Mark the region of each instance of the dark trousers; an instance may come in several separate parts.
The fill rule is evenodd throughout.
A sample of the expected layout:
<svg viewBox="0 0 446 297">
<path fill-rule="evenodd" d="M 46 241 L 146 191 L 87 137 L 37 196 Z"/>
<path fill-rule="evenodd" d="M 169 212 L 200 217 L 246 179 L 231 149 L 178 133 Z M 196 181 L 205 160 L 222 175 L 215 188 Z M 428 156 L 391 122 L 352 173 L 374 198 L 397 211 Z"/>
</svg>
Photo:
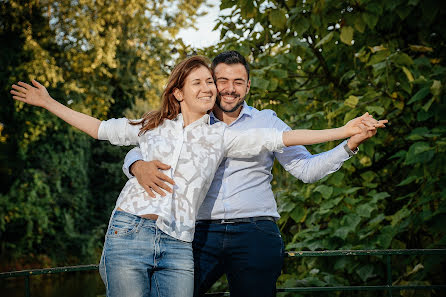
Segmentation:
<svg viewBox="0 0 446 297">
<path fill-rule="evenodd" d="M 226 224 L 197 222 L 193 245 L 195 272 L 195 297 L 203 296 L 210 287 L 225 273 L 228 280 L 231 297 L 271 297 L 276 295 L 276 282 L 281 272 L 283 261 L 284 245 L 278 228 L 275 222 L 264 220 L 266 221 L 254 221 L 247 223 L 233 223 Z"/>
</svg>

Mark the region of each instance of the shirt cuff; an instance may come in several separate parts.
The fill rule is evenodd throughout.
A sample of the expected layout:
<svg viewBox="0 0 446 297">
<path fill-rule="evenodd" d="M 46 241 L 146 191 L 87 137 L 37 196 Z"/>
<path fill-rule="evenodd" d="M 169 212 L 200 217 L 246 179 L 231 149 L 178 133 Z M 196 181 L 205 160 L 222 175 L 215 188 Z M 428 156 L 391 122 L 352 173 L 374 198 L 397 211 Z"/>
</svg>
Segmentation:
<svg viewBox="0 0 446 297">
<path fill-rule="evenodd" d="M 126 158 L 123 165 L 123 170 L 127 177 L 129 177 L 129 178 L 134 176 L 130 171 L 130 169 L 131 165 L 137 161 L 142 160 L 141 158 L 135 157 L 128 157 L 130 158 Z"/>
<path fill-rule="evenodd" d="M 108 140 L 108 136 L 106 132 L 106 121 L 101 121 L 101 123 L 98 129 L 98 140 Z"/>
<path fill-rule="evenodd" d="M 348 153 L 349 157 L 351 157 L 357 154 L 359 150 L 359 147 L 357 147 L 353 150 L 350 149 L 348 145 L 348 140 L 346 141 L 345 142 L 344 148 L 347 153 Z"/>
<path fill-rule="evenodd" d="M 283 139 L 283 135 L 284 131 L 278 131 L 275 142 L 276 146 L 275 144 L 276 149 L 273 151 L 277 152 L 281 152 L 283 151 L 282 149 L 286 147 L 284 144 Z"/>
</svg>

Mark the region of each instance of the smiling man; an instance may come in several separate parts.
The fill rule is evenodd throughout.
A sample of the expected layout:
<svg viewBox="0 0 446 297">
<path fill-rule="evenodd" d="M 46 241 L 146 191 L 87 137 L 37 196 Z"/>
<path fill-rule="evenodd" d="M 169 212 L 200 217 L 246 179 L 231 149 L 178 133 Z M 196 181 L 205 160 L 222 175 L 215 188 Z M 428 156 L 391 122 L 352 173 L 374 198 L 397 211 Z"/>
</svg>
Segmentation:
<svg viewBox="0 0 446 297">
<path fill-rule="evenodd" d="M 283 261 L 284 245 L 276 221 L 279 217 L 276 204 L 270 183 L 272 179 L 271 169 L 276 158 L 287 171 L 297 178 L 305 182 L 314 182 L 339 169 L 345 161 L 354 155 L 359 144 L 374 135 L 377 131 L 358 134 L 343 142 L 333 149 L 313 156 L 303 146 L 287 147 L 281 153 L 265 152 L 253 158 L 245 159 L 224 159 L 220 165 L 205 199 L 197 215 L 197 221 L 193 245 L 195 268 L 195 296 L 202 296 L 225 273 L 227 277 L 231 296 L 256 297 L 268 297 L 275 296 L 277 279 L 280 274 Z M 217 55 L 211 63 L 218 92 L 217 101 L 210 115 L 211 124 L 221 121 L 227 124 L 230 130 L 244 130 L 252 128 L 273 128 L 283 131 L 291 130 L 272 110 L 259 110 L 247 105 L 244 100 L 250 89 L 249 66 L 242 55 L 234 51 L 228 51 Z M 164 194 L 163 189 L 171 193 L 171 189 L 166 183 L 175 183 L 160 171 L 170 169 L 169 165 L 156 161 L 144 162 L 136 147 L 126 157 L 123 168 L 128 177 L 135 176 L 140 184 L 153 196 L 153 191 Z"/>
</svg>

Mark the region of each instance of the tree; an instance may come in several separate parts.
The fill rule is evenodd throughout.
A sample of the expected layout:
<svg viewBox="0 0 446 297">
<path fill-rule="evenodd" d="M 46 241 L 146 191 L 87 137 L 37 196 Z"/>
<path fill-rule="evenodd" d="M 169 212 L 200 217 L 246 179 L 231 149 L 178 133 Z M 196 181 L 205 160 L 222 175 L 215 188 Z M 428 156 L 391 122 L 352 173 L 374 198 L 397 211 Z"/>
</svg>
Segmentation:
<svg viewBox="0 0 446 297">
<path fill-rule="evenodd" d="M 99 143 L 78 132 L 45 111 L 14 102 L 9 93 L 11 84 L 20 80 L 29 81 L 32 77 L 43 83 L 53 97 L 75 109 L 103 119 L 131 114 L 141 116 L 132 107 L 145 100 L 148 109 L 157 107 L 164 82 L 176 58 L 174 37 L 180 28 L 194 23 L 198 8 L 204 1 L 167 0 L 159 1 L 136 0 L 132 1 L 36 1 L 24 1 L 13 0 L 0 2 L 0 39 L 3 48 L 0 56 L 2 84 L 2 109 L 0 113 L 0 151 L 2 182 L 0 197 L 0 221 L 1 253 L 7 262 L 21 257 L 27 262 L 62 264 L 88 262 L 98 259 L 108 218 L 125 179 L 121 167 L 126 150 Z"/>
<path fill-rule="evenodd" d="M 279 223 L 289 250 L 419 248 L 445 247 L 446 241 L 444 226 L 446 222 L 445 164 L 445 95 L 445 4 L 432 1 L 370 1 L 366 0 L 352 1 L 291 0 L 281 1 L 223 0 L 220 7 L 227 14 L 220 17 L 217 26 L 221 31 L 221 43 L 205 52 L 212 56 L 223 50 L 234 49 L 248 57 L 252 67 L 252 87 L 249 101 L 260 108 L 273 108 L 291 127 L 317 129 L 339 126 L 356 116 L 367 111 L 380 118 L 388 118 L 390 126 L 362 146 L 360 154 L 344 164 L 343 169 L 315 184 L 302 184 L 275 167 L 275 188 L 281 216 Z M 357 282 L 371 284 L 384 283 L 381 259 L 353 259 L 339 258 L 333 263 L 323 259 L 307 259 L 287 264 L 280 280 L 289 287 L 303 282 L 307 285 L 340 285 Z M 438 259 L 426 259 L 424 268 L 413 273 L 404 274 L 418 266 L 420 259 L 410 258 L 397 264 L 403 275 L 399 282 L 442 279 Z M 332 148 L 334 143 L 312 146 L 311 150 L 317 153 Z"/>
</svg>

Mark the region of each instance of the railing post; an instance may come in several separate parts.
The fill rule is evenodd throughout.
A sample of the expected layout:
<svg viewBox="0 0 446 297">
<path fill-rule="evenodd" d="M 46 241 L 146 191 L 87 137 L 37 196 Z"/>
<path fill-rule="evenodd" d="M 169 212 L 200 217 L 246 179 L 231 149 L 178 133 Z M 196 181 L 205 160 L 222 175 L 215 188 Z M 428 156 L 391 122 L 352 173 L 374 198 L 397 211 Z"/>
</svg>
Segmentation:
<svg viewBox="0 0 446 297">
<path fill-rule="evenodd" d="M 30 278 L 29 274 L 25 276 L 25 295 L 26 297 L 30 297 Z"/>
<path fill-rule="evenodd" d="M 391 261 L 391 255 L 386 255 L 387 277 L 387 286 L 389 287 L 388 292 L 390 297 L 392 297 L 392 288 L 391 290 L 392 282 L 392 278 Z"/>
</svg>

